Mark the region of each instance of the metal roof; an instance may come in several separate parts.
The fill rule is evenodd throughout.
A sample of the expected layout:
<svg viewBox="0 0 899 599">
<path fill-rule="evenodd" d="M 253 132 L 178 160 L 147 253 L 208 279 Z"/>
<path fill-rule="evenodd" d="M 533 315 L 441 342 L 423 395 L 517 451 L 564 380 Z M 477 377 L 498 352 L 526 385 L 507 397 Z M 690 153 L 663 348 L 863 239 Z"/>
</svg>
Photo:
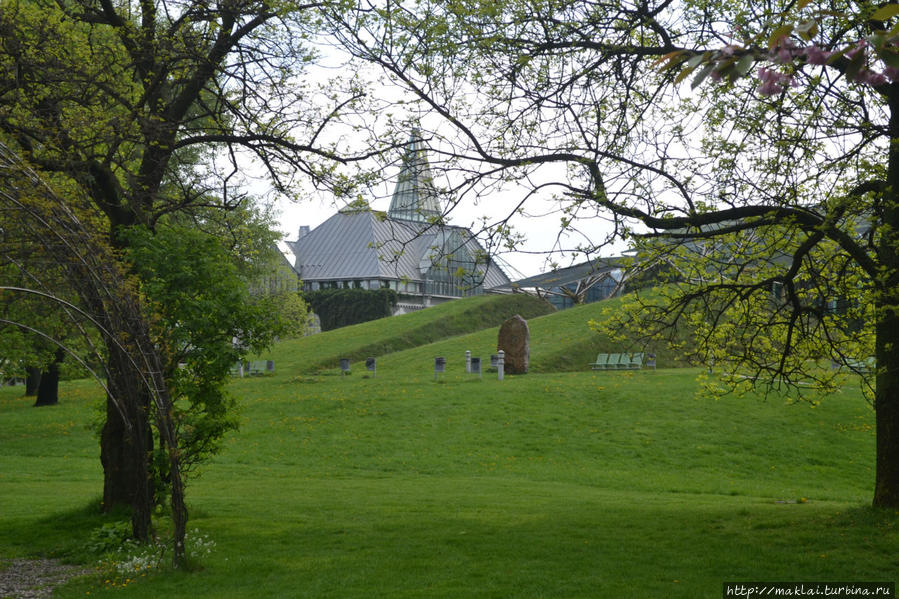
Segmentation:
<svg viewBox="0 0 899 599">
<path fill-rule="evenodd" d="M 562 286 L 582 280 L 589 277 L 594 277 L 606 274 L 610 274 L 617 270 L 625 268 L 624 259 L 620 257 L 610 257 L 608 258 L 600 258 L 587 262 L 556 270 L 513 282 L 503 287 L 531 288 L 531 287 L 547 289 Z"/>
<path fill-rule="evenodd" d="M 431 224 L 392 218 L 383 213 L 366 210 L 339 212 L 298 240 L 286 242 L 296 258 L 294 267 L 303 281 L 358 279 L 405 279 L 423 281 L 431 265 L 445 253 L 454 249 L 445 247 L 451 232 L 460 232 L 465 248 L 473 255 L 480 255 L 484 251 L 467 229 L 445 225 Z M 482 286 L 490 288 L 509 284 L 509 279 L 494 262 L 489 261 Z"/>
<path fill-rule="evenodd" d="M 441 210 L 427 157 L 427 149 L 418 129 L 413 129 L 404 157 L 389 210 L 386 214 L 369 210 L 351 210 L 339 212 L 307 234 L 303 228 L 299 239 L 287 242 L 296 259 L 294 267 L 304 281 L 329 281 L 353 279 L 405 279 L 424 282 L 431 267 L 463 248 L 462 253 L 483 260 L 485 253 L 468 229 L 441 224 Z M 482 272 L 484 289 L 510 284 L 509 278 L 496 263 L 488 259 L 486 265 L 476 263 L 476 269 Z"/>
</svg>

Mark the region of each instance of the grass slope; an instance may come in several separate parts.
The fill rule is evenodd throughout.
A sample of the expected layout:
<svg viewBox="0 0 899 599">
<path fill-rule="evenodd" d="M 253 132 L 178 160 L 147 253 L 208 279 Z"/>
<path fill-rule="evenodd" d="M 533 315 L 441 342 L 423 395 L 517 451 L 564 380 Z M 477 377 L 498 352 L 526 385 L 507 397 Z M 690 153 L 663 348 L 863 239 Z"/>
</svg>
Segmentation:
<svg viewBox="0 0 899 599">
<path fill-rule="evenodd" d="M 750 396 L 715 400 L 697 396 L 696 370 L 537 373 L 499 380 L 466 376 L 459 356 L 450 360 L 447 374 L 433 380 L 432 354 L 476 338 L 472 335 L 384 356 L 377 377 L 301 373 L 279 365 L 307 355 L 297 344 L 281 344 L 274 352 L 279 368 L 273 376 L 234 380 L 231 390 L 241 399 L 243 426 L 188 488 L 191 525 L 217 541 L 216 551 L 195 572 L 114 578 L 92 576 L 59 590 L 56 597 L 257 597 L 368 598 L 548 597 L 684 598 L 721 597 L 723 581 L 892 581 L 898 570 L 899 514 L 867 508 L 873 485 L 873 412 L 855 387 L 823 399 L 818 407 Z M 0 556 L 55 555 L 90 563 L 86 539 L 106 520 L 85 509 L 101 491 L 97 441 L 84 424 L 94 420 L 103 395 L 88 383 L 66 383 L 59 407 L 36 409 L 16 389 L 0 388 Z M 556 316 L 531 319 L 536 362 L 547 364 L 576 345 Z M 571 331 L 583 316 L 571 311 Z"/>
<path fill-rule="evenodd" d="M 509 315 L 520 314 L 528 320 L 530 332 L 530 363 L 532 372 L 569 372 L 586 370 L 600 352 L 653 351 L 660 366 L 679 367 L 688 365 L 665 345 L 645 348 L 635 343 L 616 342 L 588 327 L 589 320 L 602 320 L 621 303 L 618 298 L 555 312 L 546 303 L 527 295 L 516 294 L 504 296 L 483 296 L 452 302 L 410 314 L 370 322 L 278 344 L 277 354 L 268 354 L 266 358 L 276 358 L 276 369 L 296 374 L 330 371 L 337 374 L 339 357 L 350 358 L 356 370 L 361 372 L 361 361 L 368 357 L 379 357 L 378 368 L 433 368 L 433 357 L 446 356 L 449 365 L 463 363 L 466 350 L 487 363 L 491 354 L 495 353 L 499 326 Z"/>
<path fill-rule="evenodd" d="M 602 321 L 608 312 L 614 311 L 621 301 L 618 298 L 577 307 L 528 319 L 530 338 L 530 371 L 537 373 L 586 371 L 595 360 L 598 352 L 618 352 L 651 351 L 657 354 L 657 363 L 664 367 L 684 367 L 686 363 L 665 346 L 644 348 L 635 343 L 624 343 L 612 340 L 607 336 L 594 331 L 587 326 L 590 320 Z M 421 346 L 379 360 L 378 368 L 411 369 L 422 369 L 433 368 L 433 357 L 440 356 L 447 358 L 448 366 L 463 364 L 465 351 L 472 351 L 472 356 L 481 357 L 485 364 L 491 354 L 496 352 L 499 326 Z"/>
<path fill-rule="evenodd" d="M 477 296 L 445 303 L 425 310 L 350 326 L 305 338 L 286 341 L 278 346 L 276 367 L 293 372 L 315 372 L 320 370 L 337 368 L 339 358 L 348 358 L 354 361 L 375 357 L 434 342 L 445 338 L 468 333 L 490 327 L 497 327 L 506 319 L 516 314 L 529 318 L 553 312 L 551 305 L 535 297 L 522 294 Z"/>
</svg>

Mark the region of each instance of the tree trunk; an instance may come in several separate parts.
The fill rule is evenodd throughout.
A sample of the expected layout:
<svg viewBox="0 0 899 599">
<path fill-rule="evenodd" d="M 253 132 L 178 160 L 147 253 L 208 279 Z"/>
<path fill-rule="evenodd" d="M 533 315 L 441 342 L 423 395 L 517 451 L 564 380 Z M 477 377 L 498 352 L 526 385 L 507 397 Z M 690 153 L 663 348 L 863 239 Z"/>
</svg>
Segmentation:
<svg viewBox="0 0 899 599">
<path fill-rule="evenodd" d="M 101 434 L 101 461 L 104 472 L 104 482 L 103 505 L 104 511 L 108 512 L 118 506 L 130 506 L 134 497 L 134 493 L 138 471 L 131 458 L 133 452 L 130 449 L 132 443 L 124 421 L 117 407 L 112 398 L 107 397 L 106 410 L 106 419 Z"/>
<path fill-rule="evenodd" d="M 112 396 L 107 398 L 107 418 L 101 433 L 101 460 L 104 472 L 104 486 L 103 509 L 108 512 L 118 506 L 126 506 L 132 509 L 132 530 L 134 538 L 148 542 L 152 529 L 151 519 L 154 502 L 153 488 L 149 464 L 152 453 L 152 434 L 148 420 L 149 402 L 148 392 L 143 386 L 139 375 L 130 368 L 127 359 L 118 348 L 111 348 L 109 386 Z"/>
<path fill-rule="evenodd" d="M 40 368 L 32 366 L 26 367 L 25 396 L 27 397 L 36 396 L 41 377 L 41 372 Z"/>
<path fill-rule="evenodd" d="M 60 366 L 65 357 L 65 352 L 60 348 L 55 353 L 54 360 L 49 366 L 46 372 L 41 373 L 39 377 L 39 383 L 37 391 L 37 398 L 34 406 L 38 407 L 58 404 L 58 386 L 60 375 Z"/>
<path fill-rule="evenodd" d="M 876 475 L 873 505 L 878 507 L 899 508 L 899 366 L 899 355 L 894 348 L 899 346 L 899 318 L 891 309 L 878 324 L 876 355 L 878 370 L 876 377 L 875 406 L 876 420 Z"/>
<path fill-rule="evenodd" d="M 899 90 L 892 84 L 889 99 L 891 113 L 889 127 L 891 141 L 888 152 L 887 186 L 881 197 L 881 231 L 878 249 L 881 270 L 875 277 L 874 285 L 877 295 L 875 299 L 875 357 L 877 366 L 874 403 L 876 423 L 876 469 L 873 505 L 878 507 L 899 508 L 899 351 L 899 269 Z"/>
</svg>

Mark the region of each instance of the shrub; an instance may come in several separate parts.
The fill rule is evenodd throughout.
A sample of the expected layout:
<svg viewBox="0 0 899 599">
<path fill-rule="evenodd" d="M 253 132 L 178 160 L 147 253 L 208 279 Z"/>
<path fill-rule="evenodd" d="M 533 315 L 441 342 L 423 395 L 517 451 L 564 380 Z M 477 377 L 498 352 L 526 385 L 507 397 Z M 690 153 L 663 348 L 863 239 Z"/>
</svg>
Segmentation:
<svg viewBox="0 0 899 599">
<path fill-rule="evenodd" d="M 362 289 L 326 289 L 304 293 L 306 301 L 320 318 L 322 331 L 332 330 L 338 328 L 390 316 L 393 312 L 398 300 L 396 291 L 389 289 L 368 290 Z"/>
</svg>

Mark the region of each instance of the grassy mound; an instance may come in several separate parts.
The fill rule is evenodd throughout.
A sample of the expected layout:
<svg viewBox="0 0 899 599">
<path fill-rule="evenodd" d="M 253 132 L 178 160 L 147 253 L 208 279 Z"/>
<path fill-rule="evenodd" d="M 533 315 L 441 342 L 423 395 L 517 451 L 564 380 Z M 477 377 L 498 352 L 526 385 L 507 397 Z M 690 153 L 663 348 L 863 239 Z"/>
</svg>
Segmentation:
<svg viewBox="0 0 899 599">
<path fill-rule="evenodd" d="M 456 300 L 413 313 L 371 321 L 299 339 L 285 341 L 278 346 L 276 368 L 307 373 L 337 368 L 339 358 L 348 358 L 354 361 L 377 357 L 490 327 L 497 327 L 506 319 L 516 314 L 528 319 L 553 312 L 554 308 L 544 300 L 523 294 L 487 295 Z"/>
<path fill-rule="evenodd" d="M 635 343 L 621 343 L 591 329 L 588 325 L 589 320 L 601 321 L 620 306 L 620 299 L 617 298 L 577 307 L 528 319 L 530 334 L 530 370 L 535 373 L 587 371 L 599 352 L 611 353 L 644 351 L 656 353 L 659 367 L 681 367 L 687 365 L 679 356 L 664 344 L 652 347 L 642 347 Z M 420 346 L 379 360 L 379 367 L 399 369 L 424 368 L 437 356 L 446 357 L 449 364 L 463 360 L 465 351 L 472 351 L 472 356 L 481 357 L 485 364 L 497 348 L 498 326 Z M 336 367 L 336 362 L 331 364 L 332 368 Z"/>
</svg>

